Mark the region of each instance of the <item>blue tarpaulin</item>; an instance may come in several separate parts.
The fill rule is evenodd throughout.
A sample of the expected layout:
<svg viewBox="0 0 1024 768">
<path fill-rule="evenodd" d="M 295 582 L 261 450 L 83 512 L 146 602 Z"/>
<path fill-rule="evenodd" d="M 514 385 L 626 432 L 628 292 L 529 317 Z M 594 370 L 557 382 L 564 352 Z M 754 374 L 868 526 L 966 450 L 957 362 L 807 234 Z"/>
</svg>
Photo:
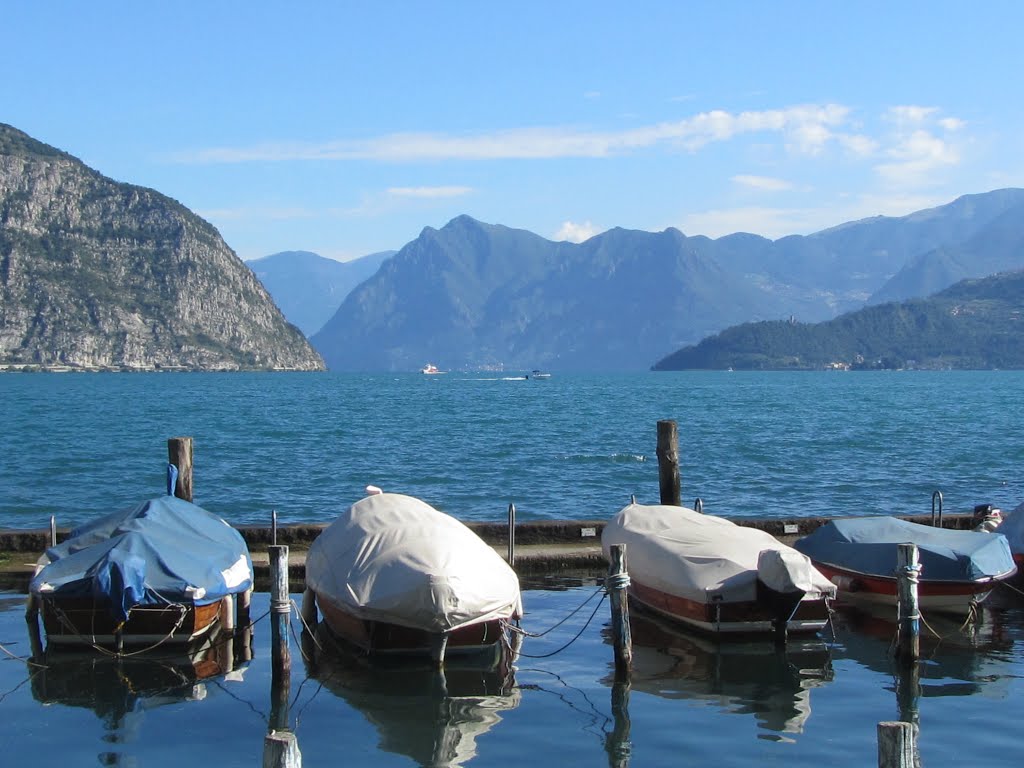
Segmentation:
<svg viewBox="0 0 1024 768">
<path fill-rule="evenodd" d="M 33 578 L 30 589 L 33 593 L 69 597 L 95 597 L 109 600 L 114 617 L 122 622 L 134 605 L 161 605 L 178 602 L 213 603 L 227 595 L 247 591 L 252 586 L 252 565 L 247 546 L 239 533 L 220 518 L 196 505 L 172 496 L 165 496 L 149 500 L 135 507 L 108 515 L 74 530 L 66 541 L 47 550 L 48 564 Z"/>
<path fill-rule="evenodd" d="M 897 567 L 897 550 L 899 543 L 917 544 L 923 578 L 933 581 L 972 581 L 1011 574 L 1015 568 L 1008 541 L 1001 534 L 937 528 L 890 517 L 867 517 L 832 520 L 792 546 L 816 562 L 865 574 L 889 577 L 894 575 Z"/>
</svg>

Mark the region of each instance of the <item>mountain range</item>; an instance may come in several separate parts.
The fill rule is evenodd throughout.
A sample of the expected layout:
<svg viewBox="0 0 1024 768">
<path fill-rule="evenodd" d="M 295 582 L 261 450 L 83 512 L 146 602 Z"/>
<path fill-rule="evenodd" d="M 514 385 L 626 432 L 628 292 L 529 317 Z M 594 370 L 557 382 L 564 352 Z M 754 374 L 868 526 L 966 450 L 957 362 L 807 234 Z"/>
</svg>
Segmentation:
<svg viewBox="0 0 1024 768">
<path fill-rule="evenodd" d="M 285 251 L 245 262 L 253 271 L 268 291 L 283 314 L 308 337 L 317 332 L 336 311 L 346 296 L 360 283 L 375 273 L 383 261 L 396 252 L 390 251 L 375 253 L 345 263 L 307 251 Z"/>
<path fill-rule="evenodd" d="M 67 154 L 0 123 L 0 368 L 159 369 L 282 369 L 372 371 L 417 370 L 429 361 L 444 369 L 643 370 L 708 337 L 745 324 L 781 321 L 788 327 L 813 325 L 892 302 L 928 296 L 964 279 L 1024 268 L 1024 189 L 1006 189 L 962 197 L 945 205 L 901 217 L 878 217 L 847 223 L 810 235 L 770 240 L 743 232 L 716 239 L 686 235 L 674 228 L 653 233 L 615 228 L 580 243 L 550 241 L 531 232 L 458 216 L 439 229 L 428 227 L 401 249 L 342 264 L 302 252 L 285 252 L 244 265 L 214 227 L 172 199 L 153 190 L 110 180 Z M 885 322 L 870 322 L 877 333 L 887 332 Z M 985 331 L 976 327 L 969 337 L 980 341 Z"/>
<path fill-rule="evenodd" d="M 925 296 L 965 278 L 1024 267 L 1024 189 L 1006 189 L 962 197 L 946 205 L 900 217 L 876 217 L 844 224 L 807 236 L 792 236 L 773 241 L 743 232 L 716 239 L 686 235 L 672 228 L 656 233 L 615 228 L 581 243 L 553 242 L 530 232 L 459 216 L 439 230 L 430 227 L 384 262 L 378 271 L 350 292 L 332 318 L 310 339 L 332 370 L 415 370 L 430 360 L 443 368 L 470 369 L 502 367 L 506 369 L 613 370 L 645 369 L 673 352 L 730 327 L 754 321 L 775 320 L 821 322 L 863 307 L 898 299 Z"/>
<path fill-rule="evenodd" d="M 0 368 L 153 370 L 158 369 L 266 370 L 270 369 L 321 370 L 324 363 L 299 330 L 286 321 L 261 283 L 225 243 L 214 227 L 172 199 L 153 190 L 110 180 L 70 155 L 38 141 L 8 125 L 0 124 Z"/>
</svg>

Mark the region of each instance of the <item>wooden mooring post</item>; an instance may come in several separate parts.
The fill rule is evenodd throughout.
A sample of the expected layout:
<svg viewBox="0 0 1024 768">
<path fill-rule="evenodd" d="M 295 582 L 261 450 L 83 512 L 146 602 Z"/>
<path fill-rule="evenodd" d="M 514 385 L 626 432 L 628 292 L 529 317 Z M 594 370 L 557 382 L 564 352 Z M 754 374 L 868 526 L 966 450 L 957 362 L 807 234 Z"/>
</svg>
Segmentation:
<svg viewBox="0 0 1024 768">
<path fill-rule="evenodd" d="M 507 561 L 510 566 L 514 567 L 515 561 L 515 526 L 516 512 L 514 503 L 510 503 L 508 509 L 508 550 Z"/>
<path fill-rule="evenodd" d="M 291 605 L 289 593 L 289 548 L 285 545 L 268 545 L 271 587 L 270 603 L 271 615 L 271 656 L 272 670 L 271 693 L 271 712 L 264 744 L 263 768 L 301 768 L 301 755 L 295 735 L 289 729 L 290 663 L 290 645 L 289 638 Z"/>
<path fill-rule="evenodd" d="M 626 544 L 610 545 L 609 553 L 610 563 L 606 584 L 611 608 L 611 629 L 614 647 L 615 675 L 616 682 L 627 682 L 631 676 L 632 652 L 627 589 L 629 582 L 626 560 Z"/>
<path fill-rule="evenodd" d="M 659 470 L 660 503 L 666 505 L 681 506 L 681 485 L 679 469 L 678 442 L 677 423 L 673 420 L 659 420 L 657 424 L 657 454 Z"/>
<path fill-rule="evenodd" d="M 193 439 L 189 437 L 176 437 L 168 439 L 168 461 L 177 468 L 178 473 L 173 495 L 189 502 L 193 502 Z"/>
<path fill-rule="evenodd" d="M 916 664 L 920 654 L 919 636 L 920 626 L 920 618 L 918 598 L 918 586 L 920 571 L 917 546 L 912 543 L 898 544 L 897 557 L 898 622 L 897 659 L 906 664 Z"/>
<path fill-rule="evenodd" d="M 288 698 L 290 690 L 290 646 L 289 641 L 290 613 L 288 561 L 289 549 L 287 545 L 270 545 L 268 548 L 271 584 L 271 597 L 270 601 L 271 621 L 272 701 L 271 730 L 282 730 L 288 727 Z"/>
<path fill-rule="evenodd" d="M 919 768 L 920 762 L 917 746 L 917 728 L 914 724 L 900 721 L 879 722 L 877 726 L 878 750 L 878 768 Z"/>
</svg>

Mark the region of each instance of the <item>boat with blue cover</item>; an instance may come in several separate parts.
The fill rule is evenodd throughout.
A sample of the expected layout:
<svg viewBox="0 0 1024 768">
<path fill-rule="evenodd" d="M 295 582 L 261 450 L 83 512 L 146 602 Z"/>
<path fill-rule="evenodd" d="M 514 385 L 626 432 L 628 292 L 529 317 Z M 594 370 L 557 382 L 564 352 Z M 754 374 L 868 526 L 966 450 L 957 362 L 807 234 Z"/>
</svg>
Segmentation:
<svg viewBox="0 0 1024 768">
<path fill-rule="evenodd" d="M 921 568 L 918 579 L 918 598 L 921 609 L 960 613 L 983 601 L 997 584 L 1013 576 L 1017 569 L 1006 537 L 998 533 L 940 528 L 888 516 L 834 519 L 793 544 L 795 548 L 809 557 L 818 569 L 837 586 L 840 600 L 856 604 L 895 605 L 897 600 L 898 545 L 912 543 L 917 546 Z"/>
<path fill-rule="evenodd" d="M 252 589 L 253 570 L 249 550 L 241 535 L 219 517 L 190 502 L 169 495 L 153 498 L 79 527 L 63 542 L 46 550 L 30 584 L 30 611 L 39 610 L 48 644 L 112 646 L 192 642 L 209 632 L 223 612 L 233 609 L 235 596 Z"/>
</svg>

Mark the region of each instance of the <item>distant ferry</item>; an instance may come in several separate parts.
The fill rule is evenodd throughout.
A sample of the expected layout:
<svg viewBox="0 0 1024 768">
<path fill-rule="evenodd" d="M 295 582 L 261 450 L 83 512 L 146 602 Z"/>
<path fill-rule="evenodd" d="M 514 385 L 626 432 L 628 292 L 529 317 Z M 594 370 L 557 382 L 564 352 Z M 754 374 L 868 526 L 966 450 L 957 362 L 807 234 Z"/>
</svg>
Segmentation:
<svg viewBox="0 0 1024 768">
<path fill-rule="evenodd" d="M 432 375 L 436 375 L 446 373 L 438 369 L 434 364 L 428 363 L 421 370 L 422 374 Z"/>
<path fill-rule="evenodd" d="M 548 379 L 552 377 L 550 373 L 535 369 L 530 375 L 529 378 L 538 379 Z"/>
</svg>

